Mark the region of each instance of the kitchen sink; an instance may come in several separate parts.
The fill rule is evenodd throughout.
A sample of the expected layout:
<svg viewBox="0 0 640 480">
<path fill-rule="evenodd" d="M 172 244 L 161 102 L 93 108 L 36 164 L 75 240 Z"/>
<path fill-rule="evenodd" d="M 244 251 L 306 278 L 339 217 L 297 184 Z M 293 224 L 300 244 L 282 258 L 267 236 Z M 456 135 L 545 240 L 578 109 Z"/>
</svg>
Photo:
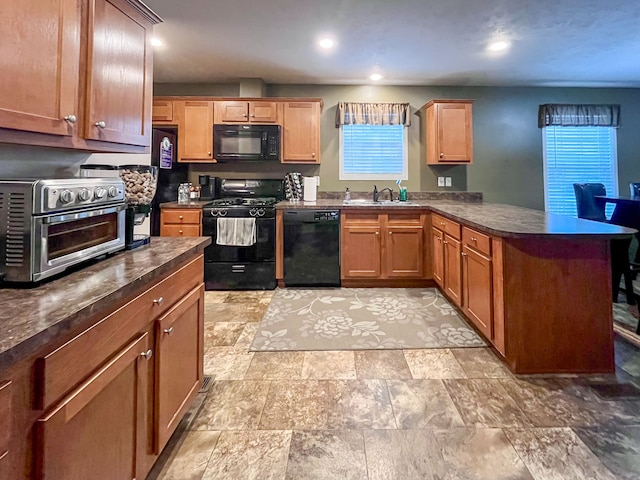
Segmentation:
<svg viewBox="0 0 640 480">
<path fill-rule="evenodd" d="M 375 202 L 370 199 L 353 199 L 349 200 L 344 200 L 343 203 L 344 206 L 369 206 L 392 207 L 415 206 L 419 206 L 419 204 L 414 202 L 408 201 L 401 202 L 396 200 L 392 201 L 388 200 L 382 200 Z"/>
</svg>

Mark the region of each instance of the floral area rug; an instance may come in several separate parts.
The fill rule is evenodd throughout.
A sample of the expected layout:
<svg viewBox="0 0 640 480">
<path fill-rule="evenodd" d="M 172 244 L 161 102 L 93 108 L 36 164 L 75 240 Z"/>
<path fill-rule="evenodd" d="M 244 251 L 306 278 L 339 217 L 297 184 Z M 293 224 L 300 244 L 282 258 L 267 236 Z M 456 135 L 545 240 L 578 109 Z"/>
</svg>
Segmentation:
<svg viewBox="0 0 640 480">
<path fill-rule="evenodd" d="M 465 322 L 437 289 L 367 288 L 338 288 L 334 289 L 277 289 L 258 329 L 251 346 L 251 351 L 296 350 L 339 350 L 480 347 L 487 345 Z"/>
</svg>

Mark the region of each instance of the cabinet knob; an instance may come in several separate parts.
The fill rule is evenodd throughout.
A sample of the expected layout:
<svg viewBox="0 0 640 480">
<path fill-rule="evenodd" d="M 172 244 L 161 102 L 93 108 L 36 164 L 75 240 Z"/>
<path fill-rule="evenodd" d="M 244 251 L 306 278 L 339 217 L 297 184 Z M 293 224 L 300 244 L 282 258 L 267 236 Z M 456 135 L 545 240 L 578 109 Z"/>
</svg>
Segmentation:
<svg viewBox="0 0 640 480">
<path fill-rule="evenodd" d="M 443 222 L 440 222 L 441 227 L 442 226 L 445 226 L 447 224 Z"/>
<path fill-rule="evenodd" d="M 251 117 L 255 117 L 255 114 L 251 114 Z"/>
<path fill-rule="evenodd" d="M 145 352 L 141 352 L 143 353 L 139 354 L 147 360 L 149 360 L 152 356 L 153 353 L 151 349 L 150 349 Z"/>
<path fill-rule="evenodd" d="M 181 215 L 178 217 L 181 221 L 183 218 L 183 216 Z"/>
<path fill-rule="evenodd" d="M 464 252 L 461 252 L 461 256 L 463 256 L 463 257 L 468 255 Z"/>
<path fill-rule="evenodd" d="M 174 328 L 173 326 L 171 327 L 163 330 L 164 333 L 169 335 L 173 332 Z"/>
<path fill-rule="evenodd" d="M 164 300 L 163 297 L 159 297 L 158 299 L 154 299 L 153 302 L 153 304 L 160 305 L 162 304 Z"/>
<path fill-rule="evenodd" d="M 314 153 L 316 152 L 312 152 L 311 155 L 313 157 L 315 157 L 316 154 Z"/>
<path fill-rule="evenodd" d="M 247 114 L 243 114 L 243 117 L 246 118 L 247 116 Z"/>
<path fill-rule="evenodd" d="M 181 235 L 182 235 L 183 231 L 181 230 L 180 229 L 178 233 Z"/>
<path fill-rule="evenodd" d="M 448 242 L 446 241 L 443 242 L 444 244 L 448 244 Z"/>
<path fill-rule="evenodd" d="M 70 123 L 76 123 L 77 119 L 76 115 L 70 114 L 72 115 L 65 116 L 64 119 Z"/>
<path fill-rule="evenodd" d="M 393 232 L 389 231 L 388 234 L 391 235 L 392 235 Z"/>
<path fill-rule="evenodd" d="M 375 232 L 376 236 L 379 236 L 380 232 L 377 231 Z"/>
<path fill-rule="evenodd" d="M 477 239 L 475 237 L 471 237 L 471 241 L 473 242 L 477 242 Z"/>
<path fill-rule="evenodd" d="M 104 121 L 99 121 L 94 124 L 94 125 L 99 128 L 103 129 L 106 128 L 106 122 Z"/>
<path fill-rule="evenodd" d="M 442 153 L 440 153 L 439 157 L 440 155 L 440 158 L 444 157 L 444 154 Z"/>
<path fill-rule="evenodd" d="M 212 156 L 211 152 L 207 152 L 207 154 L 210 158 L 211 154 Z"/>
</svg>

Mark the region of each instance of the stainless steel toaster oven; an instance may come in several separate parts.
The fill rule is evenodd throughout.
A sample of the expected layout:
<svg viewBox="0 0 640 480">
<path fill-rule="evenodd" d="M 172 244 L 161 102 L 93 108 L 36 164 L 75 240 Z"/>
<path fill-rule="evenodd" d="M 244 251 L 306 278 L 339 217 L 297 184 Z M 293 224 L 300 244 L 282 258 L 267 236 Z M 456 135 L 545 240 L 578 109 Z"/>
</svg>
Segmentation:
<svg viewBox="0 0 640 480">
<path fill-rule="evenodd" d="M 0 179 L 0 279 L 5 282 L 36 282 L 57 274 L 72 266 L 95 257 L 123 249 L 125 241 L 125 203 L 124 182 L 119 178 L 68 178 L 64 179 Z"/>
</svg>

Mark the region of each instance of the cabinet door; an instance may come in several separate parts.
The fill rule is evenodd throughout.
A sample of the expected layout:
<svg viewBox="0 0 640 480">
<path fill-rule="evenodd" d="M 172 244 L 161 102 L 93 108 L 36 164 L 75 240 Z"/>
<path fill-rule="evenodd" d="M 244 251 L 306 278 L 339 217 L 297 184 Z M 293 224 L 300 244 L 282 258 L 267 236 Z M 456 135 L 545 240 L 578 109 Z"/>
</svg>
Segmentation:
<svg viewBox="0 0 640 480">
<path fill-rule="evenodd" d="M 8 478 L 8 465 L 9 461 L 8 456 L 9 443 L 12 433 L 11 429 L 12 425 L 12 410 L 11 381 L 0 381 L 0 478 Z"/>
<path fill-rule="evenodd" d="M 320 163 L 320 104 L 316 102 L 286 102 L 283 107 L 283 146 L 282 163 Z"/>
<path fill-rule="evenodd" d="M 492 339 L 492 268 L 491 259 L 464 245 L 462 254 L 463 262 L 463 280 L 464 312 L 467 316 L 475 325 L 488 339 Z"/>
<path fill-rule="evenodd" d="M 432 270 L 433 277 L 437 284 L 442 288 L 444 288 L 444 265 L 443 234 L 439 229 L 432 228 L 431 232 L 432 238 Z"/>
<path fill-rule="evenodd" d="M 178 162 L 213 162 L 213 102 L 209 101 L 182 101 L 178 102 L 174 102 L 174 115 L 176 116 L 178 125 L 178 148 L 179 152 L 178 157 Z"/>
<path fill-rule="evenodd" d="M 360 226 L 356 227 L 345 226 L 342 228 L 341 251 L 341 278 L 379 278 L 381 273 L 380 227 L 373 226 L 369 227 Z"/>
<path fill-rule="evenodd" d="M 126 0 L 96 0 L 90 2 L 89 41 L 89 54 L 87 88 L 87 121 L 85 127 L 85 137 L 89 139 L 144 146 L 150 146 L 152 75 L 152 56 L 150 44 L 152 26 L 143 20 L 142 16 L 134 11 Z"/>
<path fill-rule="evenodd" d="M 424 278 L 424 256 L 423 252 L 424 236 L 424 230 L 422 227 L 410 226 L 390 226 L 386 228 L 385 249 L 385 273 L 388 278 Z"/>
<path fill-rule="evenodd" d="M 165 123 L 170 124 L 174 121 L 173 108 L 173 101 L 169 100 L 154 100 L 152 108 L 152 121 L 164 124 Z"/>
<path fill-rule="evenodd" d="M 202 385 L 203 375 L 204 311 L 204 285 L 195 289 L 156 322 L 156 423 L 155 430 L 156 434 L 155 453 L 160 453 L 196 394 Z"/>
<path fill-rule="evenodd" d="M 461 245 L 460 241 L 450 236 L 445 234 L 443 243 L 444 245 L 444 289 L 449 298 L 458 306 L 462 306 L 461 287 L 462 289 L 461 254 Z"/>
<path fill-rule="evenodd" d="M 249 107 L 249 118 L 250 122 L 263 123 L 277 123 L 277 102 L 250 102 Z"/>
<path fill-rule="evenodd" d="M 0 57 L 2 61 L 0 80 L 0 127 L 27 131 L 69 136 L 75 134 L 79 124 L 75 122 L 82 115 L 79 110 L 79 75 L 81 24 L 81 9 L 79 0 L 23 0 L 14 2 L 3 2 L 0 18 L 0 29 L 2 36 L 0 43 Z"/>
<path fill-rule="evenodd" d="M 215 108 L 220 110 L 219 113 L 220 117 L 219 117 L 222 122 L 229 122 L 233 123 L 242 122 L 247 122 L 249 119 L 248 115 L 249 113 L 249 104 L 245 101 L 221 101 L 216 103 Z"/>
<path fill-rule="evenodd" d="M 145 422 L 147 402 L 147 380 L 150 355 L 148 334 L 146 332 L 114 355 L 104 366 L 61 401 L 52 411 L 36 423 L 36 478 L 44 480 L 117 480 L 143 478 L 143 474 L 138 474 L 136 460 L 137 452 L 144 452 L 146 435 Z"/>
<path fill-rule="evenodd" d="M 438 157 L 439 162 L 472 163 L 472 128 L 471 103 L 441 103 L 436 105 L 437 143 L 439 148 Z"/>
</svg>

